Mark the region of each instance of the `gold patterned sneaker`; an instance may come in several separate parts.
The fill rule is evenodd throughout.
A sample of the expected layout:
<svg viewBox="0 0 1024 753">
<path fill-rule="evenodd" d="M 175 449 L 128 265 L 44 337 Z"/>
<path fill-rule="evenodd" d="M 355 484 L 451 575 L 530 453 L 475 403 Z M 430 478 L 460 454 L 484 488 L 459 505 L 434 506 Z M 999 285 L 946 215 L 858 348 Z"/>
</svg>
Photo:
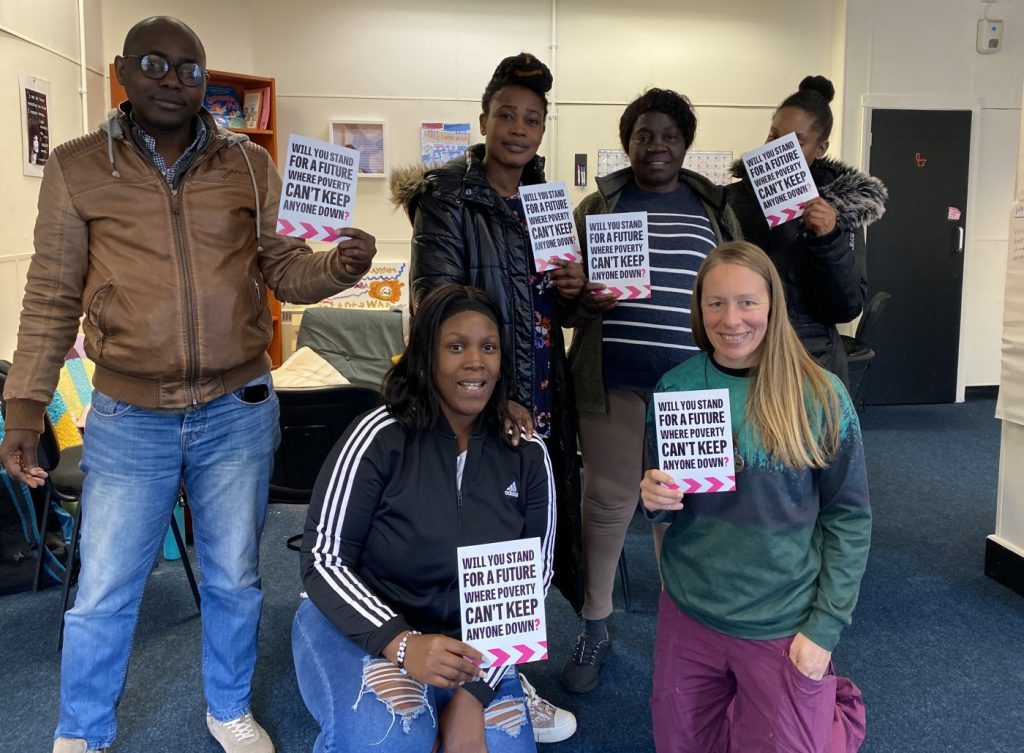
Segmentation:
<svg viewBox="0 0 1024 753">
<path fill-rule="evenodd" d="M 534 733 L 535 743 L 554 743 L 568 739 L 575 733 L 577 726 L 576 718 L 572 713 L 555 705 L 539 696 L 530 682 L 520 673 L 519 677 L 522 685 Z"/>
</svg>

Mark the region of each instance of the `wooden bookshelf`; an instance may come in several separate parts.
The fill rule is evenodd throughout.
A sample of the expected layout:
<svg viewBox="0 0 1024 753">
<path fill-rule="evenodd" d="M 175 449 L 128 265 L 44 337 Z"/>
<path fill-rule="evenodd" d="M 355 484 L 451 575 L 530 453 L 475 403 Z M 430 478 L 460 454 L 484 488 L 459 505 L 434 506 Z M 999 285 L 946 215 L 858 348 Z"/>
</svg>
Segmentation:
<svg viewBox="0 0 1024 753">
<path fill-rule="evenodd" d="M 247 135 L 252 142 L 261 146 L 269 152 L 271 159 L 277 163 L 276 111 L 276 84 L 274 78 L 227 72 L 210 69 L 208 83 L 212 85 L 231 86 L 237 91 L 241 102 L 245 90 L 270 88 L 270 103 L 268 129 L 231 128 L 231 131 Z M 281 305 L 268 288 L 268 304 L 271 310 L 273 333 L 268 352 L 275 367 L 282 363 L 282 344 Z M 111 107 L 115 107 L 127 98 L 125 90 L 117 80 L 113 64 L 109 65 L 110 97 Z"/>
<path fill-rule="evenodd" d="M 230 86 L 236 89 L 241 99 L 245 90 L 258 89 L 270 87 L 270 108 L 268 129 L 233 128 L 228 130 L 248 135 L 250 140 L 266 149 L 276 164 L 277 156 L 276 117 L 276 87 L 275 78 L 265 77 L 214 70 L 209 70 L 209 85 Z M 111 107 L 116 106 L 127 98 L 126 92 L 117 80 L 113 64 L 109 64 L 109 72 Z"/>
</svg>

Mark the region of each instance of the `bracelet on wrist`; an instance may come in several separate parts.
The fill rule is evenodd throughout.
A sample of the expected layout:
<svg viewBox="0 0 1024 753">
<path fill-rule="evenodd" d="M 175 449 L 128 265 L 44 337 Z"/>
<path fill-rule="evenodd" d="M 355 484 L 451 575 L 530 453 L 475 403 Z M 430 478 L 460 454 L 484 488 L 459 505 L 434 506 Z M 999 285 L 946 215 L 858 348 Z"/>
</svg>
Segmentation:
<svg viewBox="0 0 1024 753">
<path fill-rule="evenodd" d="M 413 635 L 421 635 L 422 633 L 416 630 L 410 630 L 403 636 L 399 644 L 396 655 L 396 663 L 400 672 L 404 675 L 409 674 L 405 667 L 405 659 L 407 646 L 409 638 Z"/>
</svg>

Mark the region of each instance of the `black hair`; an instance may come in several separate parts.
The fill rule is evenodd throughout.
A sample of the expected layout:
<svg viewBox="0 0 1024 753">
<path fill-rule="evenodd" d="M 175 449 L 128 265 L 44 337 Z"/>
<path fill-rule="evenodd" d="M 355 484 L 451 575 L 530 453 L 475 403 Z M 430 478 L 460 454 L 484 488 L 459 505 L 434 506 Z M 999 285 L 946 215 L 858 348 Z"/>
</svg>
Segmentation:
<svg viewBox="0 0 1024 753">
<path fill-rule="evenodd" d="M 122 51 L 123 56 L 148 52 L 144 50 L 137 50 L 138 38 L 152 26 L 163 25 L 173 26 L 192 39 L 201 55 L 200 63 L 205 66 L 206 62 L 206 54 L 204 46 L 195 31 L 181 21 L 169 16 L 153 16 L 138 22 L 129 30 L 125 38 Z"/>
<path fill-rule="evenodd" d="M 683 135 L 686 149 L 690 147 L 695 137 L 697 120 L 689 99 L 673 90 L 653 88 L 646 90 L 643 94 L 628 105 L 620 118 L 619 127 L 620 140 L 624 150 L 628 153 L 630 139 L 637 120 L 646 112 L 660 112 L 666 114 L 676 123 Z"/>
<path fill-rule="evenodd" d="M 521 52 L 518 55 L 507 57 L 498 64 L 482 96 L 482 113 L 488 115 L 491 101 L 496 93 L 507 86 L 521 86 L 535 92 L 543 102 L 543 113 L 546 117 L 548 106 L 547 93 L 551 90 L 553 83 L 552 74 L 547 66 L 530 53 Z"/>
<path fill-rule="evenodd" d="M 434 368 L 441 325 L 452 316 L 465 311 L 475 311 L 491 319 L 498 328 L 500 339 L 501 375 L 487 404 L 481 414 L 481 419 L 506 439 L 503 429 L 505 421 L 510 357 L 502 326 L 500 309 L 492 297 L 481 289 L 456 283 L 449 283 L 436 288 L 420 302 L 412 319 L 408 345 L 398 362 L 393 365 L 384 378 L 383 387 L 384 401 L 389 411 L 408 432 L 414 435 L 432 428 L 442 413 L 434 380 Z"/>
<path fill-rule="evenodd" d="M 829 104 L 835 96 L 835 89 L 831 81 L 826 76 L 806 76 L 800 83 L 798 91 L 786 98 L 776 110 L 776 114 L 785 107 L 797 107 L 811 115 L 814 120 L 816 128 L 821 133 L 820 140 L 824 141 L 829 138 L 833 125 L 833 115 Z"/>
</svg>

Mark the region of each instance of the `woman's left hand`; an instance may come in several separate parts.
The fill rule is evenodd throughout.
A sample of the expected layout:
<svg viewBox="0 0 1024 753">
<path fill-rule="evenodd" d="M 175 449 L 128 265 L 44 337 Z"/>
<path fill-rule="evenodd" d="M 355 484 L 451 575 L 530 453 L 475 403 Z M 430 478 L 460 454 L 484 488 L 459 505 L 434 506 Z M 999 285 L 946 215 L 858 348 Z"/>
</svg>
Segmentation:
<svg viewBox="0 0 1024 753">
<path fill-rule="evenodd" d="M 585 286 L 586 282 L 584 271 L 581 263 L 562 259 L 555 259 L 551 261 L 555 266 L 554 270 L 549 273 L 559 295 L 566 299 L 572 300 L 578 298 Z"/>
<path fill-rule="evenodd" d="M 509 400 L 506 405 L 506 409 L 507 417 L 505 423 L 505 429 L 511 440 L 512 446 L 517 446 L 520 440 L 520 433 L 524 433 L 528 439 L 532 438 L 533 432 L 533 418 L 531 412 L 526 408 L 517 402 Z"/>
<path fill-rule="evenodd" d="M 454 693 L 451 700 L 440 713 L 439 726 L 441 749 L 447 753 L 487 753 L 484 734 L 485 730 L 483 709 L 479 701 L 467 691 L 461 688 Z"/>
<path fill-rule="evenodd" d="M 818 237 L 828 235 L 834 231 L 837 223 L 837 214 L 834 208 L 825 200 L 819 196 L 806 203 L 802 217 L 802 221 L 809 232 Z"/>
<path fill-rule="evenodd" d="M 684 494 L 671 475 L 659 469 L 649 469 L 643 476 L 640 487 L 641 499 L 644 506 L 648 511 L 654 514 L 666 511 L 678 511 L 684 508 L 683 498 Z"/>
<path fill-rule="evenodd" d="M 605 284 L 598 282 L 588 282 L 585 287 L 587 292 L 583 297 L 582 301 L 584 308 L 594 313 L 602 314 L 616 306 L 618 302 L 617 296 L 608 290 Z"/>
<path fill-rule="evenodd" d="M 791 644 L 789 652 L 789 658 L 800 672 L 812 680 L 821 680 L 824 676 L 831 660 L 831 653 L 818 645 L 801 633 L 797 633 Z"/>
</svg>

